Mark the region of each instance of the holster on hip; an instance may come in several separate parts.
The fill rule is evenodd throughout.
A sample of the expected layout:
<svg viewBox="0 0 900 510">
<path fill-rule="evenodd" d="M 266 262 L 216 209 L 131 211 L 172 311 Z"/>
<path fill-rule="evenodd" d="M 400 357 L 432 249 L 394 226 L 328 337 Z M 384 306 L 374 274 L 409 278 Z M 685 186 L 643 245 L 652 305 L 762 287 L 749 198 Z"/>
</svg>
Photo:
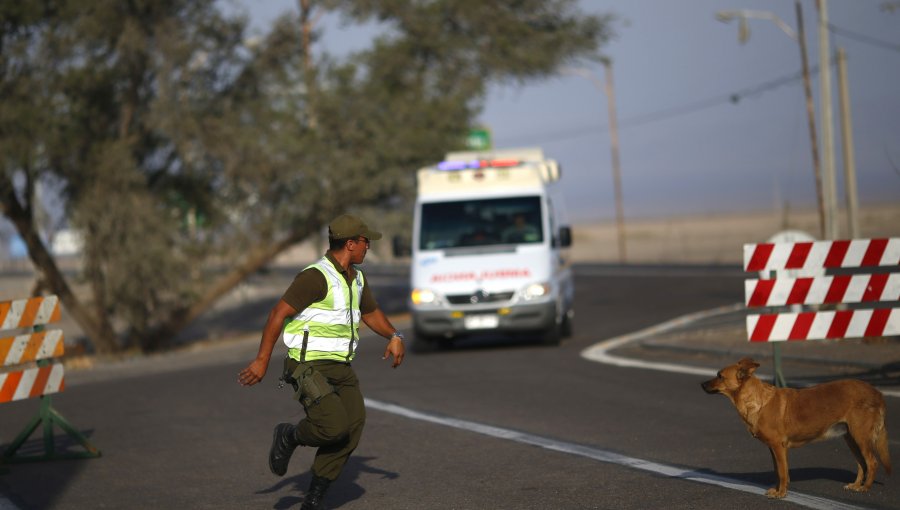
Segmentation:
<svg viewBox="0 0 900 510">
<path fill-rule="evenodd" d="M 286 357 L 284 371 L 284 379 L 292 385 L 295 391 L 293 398 L 298 400 L 306 409 L 318 403 L 323 398 L 332 393 L 336 393 L 334 387 L 328 383 L 326 377 L 316 370 L 312 363 L 308 362 L 297 362 Z M 292 363 L 297 363 L 295 368 Z"/>
</svg>

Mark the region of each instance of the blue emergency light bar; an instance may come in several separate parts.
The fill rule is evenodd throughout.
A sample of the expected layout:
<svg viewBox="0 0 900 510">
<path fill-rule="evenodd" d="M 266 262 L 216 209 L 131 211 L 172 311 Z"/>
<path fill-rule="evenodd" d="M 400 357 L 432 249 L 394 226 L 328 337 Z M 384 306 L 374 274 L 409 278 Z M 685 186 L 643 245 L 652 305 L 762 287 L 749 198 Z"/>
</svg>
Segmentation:
<svg viewBox="0 0 900 510">
<path fill-rule="evenodd" d="M 517 166 L 521 163 L 519 160 L 505 159 L 497 159 L 495 160 L 482 160 L 460 161 L 443 161 L 437 165 L 438 170 L 447 171 L 454 171 L 468 169 L 489 168 L 500 168 Z"/>
</svg>

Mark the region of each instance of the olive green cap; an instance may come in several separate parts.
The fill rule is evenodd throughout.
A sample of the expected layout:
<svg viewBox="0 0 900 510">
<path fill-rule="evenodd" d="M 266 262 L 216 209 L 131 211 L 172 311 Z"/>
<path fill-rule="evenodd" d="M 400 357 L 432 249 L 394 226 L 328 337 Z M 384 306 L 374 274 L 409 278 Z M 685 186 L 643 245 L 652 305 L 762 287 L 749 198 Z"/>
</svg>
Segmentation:
<svg viewBox="0 0 900 510">
<path fill-rule="evenodd" d="M 362 236 L 370 240 L 377 240 L 383 238 L 381 233 L 370 229 L 366 223 L 360 218 L 354 215 L 344 214 L 334 219 L 329 225 L 329 238 L 334 239 L 345 239 L 354 238 Z"/>
</svg>

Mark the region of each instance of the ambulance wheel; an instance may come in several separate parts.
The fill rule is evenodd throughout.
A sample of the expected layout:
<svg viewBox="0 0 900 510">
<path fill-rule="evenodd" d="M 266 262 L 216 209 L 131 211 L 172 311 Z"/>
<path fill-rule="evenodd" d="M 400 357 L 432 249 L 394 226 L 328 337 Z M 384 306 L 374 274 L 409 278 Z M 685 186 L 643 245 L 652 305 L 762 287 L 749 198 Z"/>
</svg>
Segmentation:
<svg viewBox="0 0 900 510">
<path fill-rule="evenodd" d="M 569 309 L 567 313 L 564 316 L 562 325 L 560 326 L 561 332 L 561 336 L 564 338 L 570 338 L 574 335 L 573 329 L 574 309 Z"/>
</svg>

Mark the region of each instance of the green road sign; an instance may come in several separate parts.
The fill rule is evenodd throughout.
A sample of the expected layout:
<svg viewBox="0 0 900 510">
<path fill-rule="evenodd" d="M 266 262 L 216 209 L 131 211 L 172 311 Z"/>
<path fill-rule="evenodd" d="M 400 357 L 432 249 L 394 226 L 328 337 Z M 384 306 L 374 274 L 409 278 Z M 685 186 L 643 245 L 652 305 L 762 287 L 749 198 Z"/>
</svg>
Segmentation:
<svg viewBox="0 0 900 510">
<path fill-rule="evenodd" d="M 466 145 L 467 149 L 476 151 L 483 150 L 488 150 L 492 148 L 491 137 L 490 131 L 486 128 L 478 128 L 470 130 L 466 138 Z"/>
</svg>

